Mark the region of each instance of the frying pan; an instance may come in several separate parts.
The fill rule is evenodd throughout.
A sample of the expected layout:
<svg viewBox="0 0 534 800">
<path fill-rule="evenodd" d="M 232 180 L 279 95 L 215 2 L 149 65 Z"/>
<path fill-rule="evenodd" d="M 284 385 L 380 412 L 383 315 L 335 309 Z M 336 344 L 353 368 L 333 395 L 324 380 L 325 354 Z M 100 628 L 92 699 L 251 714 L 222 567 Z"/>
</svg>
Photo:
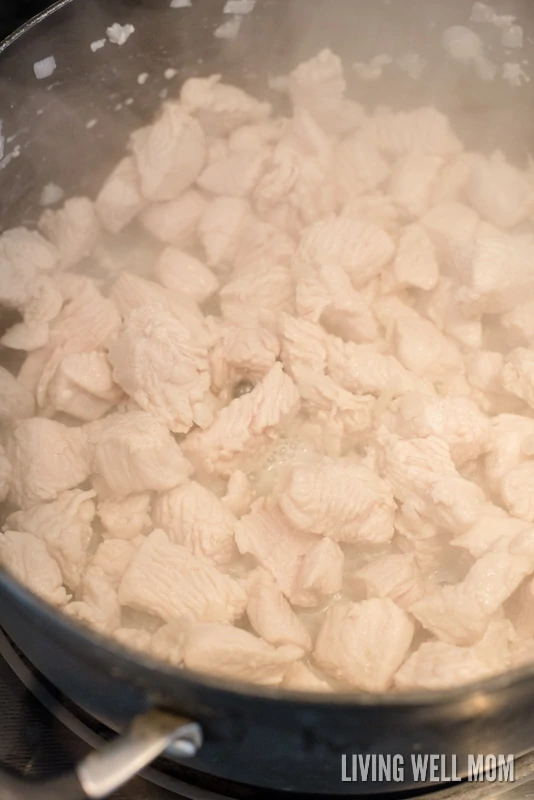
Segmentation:
<svg viewBox="0 0 534 800">
<path fill-rule="evenodd" d="M 283 97 L 270 92 L 268 78 L 286 74 L 295 64 L 328 46 L 345 60 L 353 97 L 363 102 L 406 108 L 431 103 L 450 114 L 466 145 L 488 152 L 498 147 L 524 163 L 533 140 L 533 83 L 515 89 L 499 79 L 485 83 L 443 53 L 440 34 L 450 25 L 467 23 L 473 3 L 460 0 L 258 0 L 253 12 L 243 17 L 238 35 L 227 40 L 213 34 L 225 19 L 224 0 L 192 0 L 192 6 L 173 10 L 165 0 L 62 0 L 0 45 L 0 110 L 10 163 L 3 162 L 0 172 L 0 220 L 3 228 L 35 221 L 41 188 L 53 180 L 69 193 L 95 195 L 106 173 L 123 153 L 129 132 L 150 120 L 160 102 L 160 91 L 175 97 L 184 78 L 214 73 L 278 104 L 283 112 Z M 70 699 L 118 732 L 117 740 L 53 783 L 34 785 L 1 770 L 0 796 L 10 799 L 104 797 L 165 751 L 179 773 L 196 786 L 209 786 L 212 778 L 226 780 L 235 796 L 354 795 L 423 788 L 407 775 L 405 783 L 342 781 L 341 754 L 401 755 L 408 764 L 411 753 L 457 755 L 459 772 L 465 774 L 468 754 L 523 754 L 534 747 L 534 666 L 450 691 L 385 695 L 359 694 L 318 696 L 257 687 L 202 676 L 151 661 L 73 624 L 0 570 L 0 625 L 34 666 Z M 423 81 L 394 69 L 380 82 L 365 85 L 357 80 L 350 64 L 386 52 L 394 58 L 415 51 L 426 63 Z M 122 48 L 111 44 L 94 54 L 89 47 L 113 22 L 132 23 L 137 31 Z M 495 3 L 499 11 L 517 15 L 528 39 L 534 40 L 534 12 L 528 0 Z M 58 68 L 48 81 L 36 81 L 31 65 L 53 55 Z M 170 66 L 177 70 L 175 82 L 167 81 L 162 73 Z M 518 60 L 530 59 L 532 46 L 527 43 Z M 143 71 L 151 76 L 143 87 L 136 80 Z"/>
</svg>

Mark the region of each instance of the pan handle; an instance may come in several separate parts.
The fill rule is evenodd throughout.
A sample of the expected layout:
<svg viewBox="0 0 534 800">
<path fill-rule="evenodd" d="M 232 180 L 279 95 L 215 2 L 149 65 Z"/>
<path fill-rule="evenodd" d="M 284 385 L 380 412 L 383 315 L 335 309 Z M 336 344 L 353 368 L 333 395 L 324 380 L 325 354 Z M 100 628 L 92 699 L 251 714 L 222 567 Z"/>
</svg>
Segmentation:
<svg viewBox="0 0 534 800">
<path fill-rule="evenodd" d="M 126 783 L 171 747 L 177 757 L 193 757 L 202 745 L 202 731 L 198 723 L 159 710 L 150 710 L 134 719 L 128 731 L 123 735 L 117 737 L 98 751 L 92 752 L 70 772 L 55 779 L 42 782 L 30 781 L 14 774 L 4 768 L 0 768 L 0 800 L 78 800 L 99 800 L 108 796 Z"/>
</svg>

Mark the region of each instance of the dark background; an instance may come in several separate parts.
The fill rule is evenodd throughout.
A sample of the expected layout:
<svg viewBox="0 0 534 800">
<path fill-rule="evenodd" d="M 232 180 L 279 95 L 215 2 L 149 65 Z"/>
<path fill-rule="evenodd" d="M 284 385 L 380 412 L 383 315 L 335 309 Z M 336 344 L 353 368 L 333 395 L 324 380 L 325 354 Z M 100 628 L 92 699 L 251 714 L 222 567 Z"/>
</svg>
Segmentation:
<svg viewBox="0 0 534 800">
<path fill-rule="evenodd" d="M 0 41 L 26 21 L 52 4 L 52 0 L 0 0 Z"/>
</svg>

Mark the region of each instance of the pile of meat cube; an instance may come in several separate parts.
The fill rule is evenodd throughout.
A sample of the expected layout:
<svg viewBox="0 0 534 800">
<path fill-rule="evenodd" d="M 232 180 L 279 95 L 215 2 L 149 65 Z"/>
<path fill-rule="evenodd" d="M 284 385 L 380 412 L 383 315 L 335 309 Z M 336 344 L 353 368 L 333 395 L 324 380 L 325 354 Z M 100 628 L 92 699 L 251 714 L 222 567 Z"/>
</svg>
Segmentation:
<svg viewBox="0 0 534 800">
<path fill-rule="evenodd" d="M 489 157 L 465 151 L 448 119 L 432 107 L 370 113 L 346 97 L 342 63 L 325 50 L 287 77 L 294 115 L 275 118 L 271 106 L 214 77 L 188 79 L 178 100 L 166 103 L 154 124 L 133 132 L 127 154 L 108 177 L 95 201 L 79 196 L 43 213 L 37 231 L 20 227 L 0 235 L 0 302 L 21 315 L 0 341 L 5 349 L 28 351 L 18 376 L 0 371 L 0 498 L 7 501 L 0 541 L 0 561 L 18 580 L 73 619 L 127 646 L 191 670 L 264 685 L 319 692 L 437 689 L 475 681 L 534 659 L 534 177 L 497 153 Z"/>
</svg>

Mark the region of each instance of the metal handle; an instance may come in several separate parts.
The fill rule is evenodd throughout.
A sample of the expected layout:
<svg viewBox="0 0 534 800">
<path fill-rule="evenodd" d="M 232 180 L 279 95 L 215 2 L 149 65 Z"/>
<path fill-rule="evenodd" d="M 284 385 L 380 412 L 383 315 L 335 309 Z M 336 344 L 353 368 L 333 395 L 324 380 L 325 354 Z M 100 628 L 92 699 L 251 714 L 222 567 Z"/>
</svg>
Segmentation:
<svg viewBox="0 0 534 800">
<path fill-rule="evenodd" d="M 0 800 L 77 800 L 87 798 L 98 800 L 107 797 L 126 783 L 171 747 L 173 755 L 184 758 L 195 756 L 202 744 L 202 730 L 198 724 L 187 719 L 157 710 L 152 710 L 135 718 L 126 734 L 117 737 L 98 751 L 91 753 L 72 771 L 56 779 L 43 782 L 30 781 L 15 775 L 4 768 L 0 768 Z"/>
</svg>

